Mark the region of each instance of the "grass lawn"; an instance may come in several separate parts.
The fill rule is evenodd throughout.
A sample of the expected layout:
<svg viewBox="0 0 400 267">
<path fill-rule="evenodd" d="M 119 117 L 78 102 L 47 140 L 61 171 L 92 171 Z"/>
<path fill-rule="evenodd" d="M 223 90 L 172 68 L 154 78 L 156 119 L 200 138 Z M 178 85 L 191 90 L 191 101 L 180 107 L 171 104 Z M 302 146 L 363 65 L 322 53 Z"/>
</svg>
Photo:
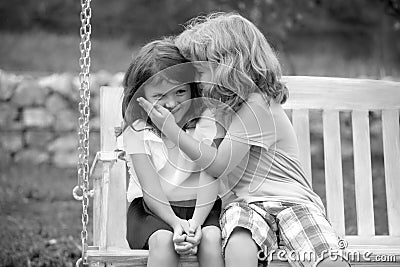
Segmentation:
<svg viewBox="0 0 400 267">
<path fill-rule="evenodd" d="M 81 204 L 72 198 L 71 191 L 76 182 L 75 176 L 75 170 L 63 170 L 52 168 L 48 166 L 33 166 L 1 165 L 0 193 L 0 266 L 74 266 L 76 261 L 80 256 L 80 230 L 82 226 L 80 218 Z"/>
</svg>

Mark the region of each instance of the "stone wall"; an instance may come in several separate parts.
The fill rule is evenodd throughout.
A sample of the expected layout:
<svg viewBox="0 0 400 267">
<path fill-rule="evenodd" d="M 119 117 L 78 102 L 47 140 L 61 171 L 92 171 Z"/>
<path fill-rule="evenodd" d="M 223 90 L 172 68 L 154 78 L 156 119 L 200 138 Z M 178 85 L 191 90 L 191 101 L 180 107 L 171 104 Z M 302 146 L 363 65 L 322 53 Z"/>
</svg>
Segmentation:
<svg viewBox="0 0 400 267">
<path fill-rule="evenodd" d="M 79 95 L 79 78 L 70 74 L 54 74 L 42 77 L 35 77 L 28 75 L 17 75 L 0 70 L 0 159 L 4 162 L 43 164 L 52 164 L 58 167 L 76 167 L 78 139 L 77 134 L 79 113 L 78 109 Z M 112 74 L 102 71 L 91 75 L 90 132 L 90 149 L 92 157 L 99 149 L 99 88 L 104 85 L 113 86 L 120 86 L 123 77 L 123 73 Z"/>
<path fill-rule="evenodd" d="M 78 124 L 79 78 L 70 74 L 55 74 L 48 76 L 34 77 L 27 75 L 17 75 L 5 72 L 0 70 L 0 163 L 17 162 L 29 162 L 35 164 L 52 164 L 59 167 L 76 167 L 77 161 L 77 148 L 78 144 L 77 129 Z M 100 142 L 99 129 L 99 88 L 104 85 L 113 86 L 120 86 L 123 78 L 123 73 L 112 74 L 103 71 L 91 74 L 91 99 L 90 108 L 91 112 L 90 125 L 90 154 L 92 158 L 99 149 Z M 382 157 L 383 153 L 382 146 L 382 134 L 380 112 L 370 112 L 371 148 L 373 157 Z M 342 154 L 345 160 L 352 158 L 352 144 L 351 113 L 342 112 L 341 117 L 342 147 Z M 311 138 L 318 141 L 311 143 L 311 150 L 313 154 L 323 156 L 322 137 L 322 123 L 321 114 L 310 114 L 310 126 Z M 319 116 L 318 120 L 314 115 Z"/>
</svg>

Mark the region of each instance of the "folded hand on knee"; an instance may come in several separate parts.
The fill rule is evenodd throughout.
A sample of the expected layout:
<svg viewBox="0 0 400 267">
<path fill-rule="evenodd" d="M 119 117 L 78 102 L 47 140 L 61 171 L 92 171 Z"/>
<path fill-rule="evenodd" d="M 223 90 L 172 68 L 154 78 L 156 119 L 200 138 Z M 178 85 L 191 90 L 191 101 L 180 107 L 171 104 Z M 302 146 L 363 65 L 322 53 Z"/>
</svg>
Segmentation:
<svg viewBox="0 0 400 267">
<path fill-rule="evenodd" d="M 180 225 L 174 228 L 174 232 L 173 239 L 175 250 L 178 254 L 183 255 L 193 255 L 197 254 L 197 247 L 200 242 L 201 238 L 201 226 L 199 225 L 193 220 L 186 221 L 182 219 Z"/>
</svg>

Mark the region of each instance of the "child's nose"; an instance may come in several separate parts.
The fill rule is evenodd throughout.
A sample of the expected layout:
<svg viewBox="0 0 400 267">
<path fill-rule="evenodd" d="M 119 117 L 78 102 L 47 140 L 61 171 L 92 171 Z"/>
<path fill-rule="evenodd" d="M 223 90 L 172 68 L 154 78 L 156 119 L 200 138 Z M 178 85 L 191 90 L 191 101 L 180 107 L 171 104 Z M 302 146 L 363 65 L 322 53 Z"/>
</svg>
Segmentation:
<svg viewBox="0 0 400 267">
<path fill-rule="evenodd" d="M 175 107 L 177 104 L 177 102 L 175 98 L 173 97 L 169 97 L 166 99 L 165 106 L 166 108 L 171 109 L 175 108 Z"/>
</svg>

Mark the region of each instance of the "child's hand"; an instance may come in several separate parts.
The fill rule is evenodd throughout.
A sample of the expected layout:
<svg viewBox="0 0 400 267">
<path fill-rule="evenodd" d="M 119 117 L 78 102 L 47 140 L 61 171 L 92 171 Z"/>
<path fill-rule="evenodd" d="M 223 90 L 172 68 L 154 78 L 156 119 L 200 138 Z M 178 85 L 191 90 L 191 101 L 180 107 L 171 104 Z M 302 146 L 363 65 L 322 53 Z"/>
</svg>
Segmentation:
<svg viewBox="0 0 400 267">
<path fill-rule="evenodd" d="M 195 255 L 197 252 L 197 246 L 193 246 L 193 244 L 189 242 L 185 241 L 187 237 L 187 236 L 185 233 L 182 237 L 182 239 L 174 239 L 174 248 L 177 253 L 181 255 Z"/>
<path fill-rule="evenodd" d="M 156 127 L 164 133 L 168 130 L 165 128 L 167 128 L 171 126 L 177 126 L 175 119 L 171 112 L 169 110 L 158 104 L 152 104 L 148 101 L 142 97 L 139 97 L 137 100 L 139 104 L 146 112 L 149 116 L 151 120 L 156 126 Z"/>
<path fill-rule="evenodd" d="M 189 231 L 189 225 L 188 221 L 181 219 L 180 219 L 177 224 L 173 227 L 174 232 L 173 237 L 173 241 L 175 250 L 178 254 L 182 255 L 186 255 L 190 254 L 193 255 L 197 253 L 197 247 L 193 246 L 193 244 L 189 242 L 186 241 L 188 236 Z"/>
<path fill-rule="evenodd" d="M 202 236 L 201 224 L 200 226 L 195 220 L 191 219 L 189 221 L 188 219 L 189 225 L 189 230 L 188 235 L 186 239 L 186 241 L 192 243 L 194 247 L 195 246 L 197 247 L 201 240 Z"/>
<path fill-rule="evenodd" d="M 197 253 L 198 248 L 197 246 L 193 246 L 193 244 L 189 242 L 185 241 L 178 243 L 174 243 L 174 248 L 177 253 L 181 255 L 196 255 Z"/>
</svg>

